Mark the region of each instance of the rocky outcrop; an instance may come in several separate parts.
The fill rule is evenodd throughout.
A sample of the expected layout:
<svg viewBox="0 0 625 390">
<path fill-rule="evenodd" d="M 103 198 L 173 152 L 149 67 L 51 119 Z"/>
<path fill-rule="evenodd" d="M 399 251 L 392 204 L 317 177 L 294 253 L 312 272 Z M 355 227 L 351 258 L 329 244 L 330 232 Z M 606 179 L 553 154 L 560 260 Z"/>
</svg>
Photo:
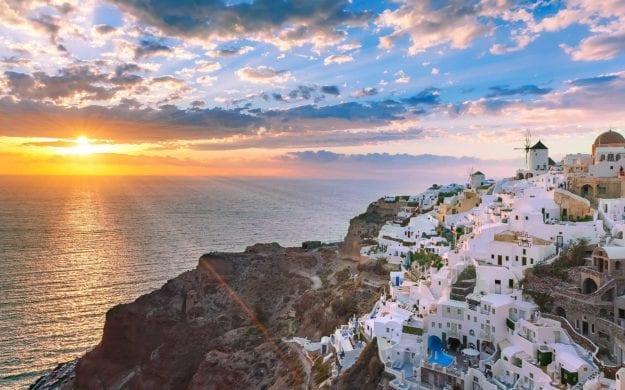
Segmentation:
<svg viewBox="0 0 625 390">
<path fill-rule="evenodd" d="M 336 247 L 325 247 L 310 251 L 298 248 L 283 248 L 276 244 L 259 244 L 248 248 L 244 253 L 212 253 L 201 256 L 197 267 L 169 281 L 160 289 L 141 297 L 134 302 L 115 306 L 107 312 L 102 339 L 99 345 L 79 359 L 74 370 L 68 370 L 61 379 L 56 371 L 38 381 L 34 388 L 43 390 L 53 382 L 56 389 L 256 389 L 309 388 L 311 383 L 308 362 L 299 349 L 281 340 L 295 335 L 319 338 L 321 329 L 327 333 L 346 321 L 348 316 L 369 308 L 379 291 L 350 276 L 350 261 L 345 261 L 336 256 Z"/>
<path fill-rule="evenodd" d="M 376 238 L 381 228 L 386 222 L 395 218 L 399 210 L 400 202 L 387 203 L 382 200 L 379 200 L 370 204 L 365 212 L 351 219 L 347 235 L 344 240 L 339 246 L 339 252 L 341 256 L 354 260 L 359 261 L 363 260 L 360 254 L 361 247 L 373 243 L 373 239 Z"/>
</svg>

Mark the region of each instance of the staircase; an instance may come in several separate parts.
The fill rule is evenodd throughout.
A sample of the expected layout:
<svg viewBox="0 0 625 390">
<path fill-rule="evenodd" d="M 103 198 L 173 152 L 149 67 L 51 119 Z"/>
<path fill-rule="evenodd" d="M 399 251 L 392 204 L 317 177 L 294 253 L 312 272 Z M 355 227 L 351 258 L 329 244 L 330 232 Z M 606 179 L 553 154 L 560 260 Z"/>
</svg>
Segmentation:
<svg viewBox="0 0 625 390">
<path fill-rule="evenodd" d="M 476 279 L 468 279 L 466 280 L 462 280 L 455 283 L 452 288 L 450 295 L 450 299 L 460 301 L 465 301 L 467 296 L 472 293 L 476 284 Z"/>
</svg>

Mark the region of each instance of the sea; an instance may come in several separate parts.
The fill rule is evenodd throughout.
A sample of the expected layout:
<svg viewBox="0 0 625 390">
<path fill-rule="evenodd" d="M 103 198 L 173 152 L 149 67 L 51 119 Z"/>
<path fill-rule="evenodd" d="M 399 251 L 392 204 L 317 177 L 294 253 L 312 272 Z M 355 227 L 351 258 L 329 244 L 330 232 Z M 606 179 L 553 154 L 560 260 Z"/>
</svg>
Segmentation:
<svg viewBox="0 0 625 390">
<path fill-rule="evenodd" d="M 350 218 L 364 211 L 371 201 L 386 195 L 418 194 L 432 183 L 421 180 L 329 180 L 236 178 L 100 177 L 0 176 L 0 389 L 24 389 L 58 364 L 78 357 L 95 346 L 100 340 L 106 311 L 116 304 L 133 301 L 141 295 L 159 287 L 182 272 L 195 267 L 201 254 L 212 251 L 240 251 L 257 242 L 277 242 L 285 246 L 300 246 L 304 240 L 339 241 L 346 235 Z"/>
</svg>

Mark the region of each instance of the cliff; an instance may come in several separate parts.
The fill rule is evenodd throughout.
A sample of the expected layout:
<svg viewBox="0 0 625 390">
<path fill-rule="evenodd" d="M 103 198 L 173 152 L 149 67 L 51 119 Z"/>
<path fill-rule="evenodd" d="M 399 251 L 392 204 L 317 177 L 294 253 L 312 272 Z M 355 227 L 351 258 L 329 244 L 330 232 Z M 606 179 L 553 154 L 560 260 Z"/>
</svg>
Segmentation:
<svg viewBox="0 0 625 390">
<path fill-rule="evenodd" d="M 370 309 L 379 292 L 368 283 L 361 283 L 364 278 L 376 278 L 373 274 L 360 273 L 358 278 L 353 278 L 354 264 L 336 256 L 336 247 L 324 247 L 311 251 L 295 248 L 283 248 L 276 244 L 258 244 L 241 253 L 212 253 L 201 256 L 197 267 L 167 282 L 162 288 L 139 298 L 134 302 L 116 306 L 107 312 L 101 343 L 77 361 L 74 371 L 64 365 L 65 375 L 59 380 L 59 369 L 36 383 L 34 388 L 93 389 L 144 389 L 309 388 L 311 384 L 311 368 L 300 347 L 281 340 L 295 335 L 317 338 L 345 322 L 350 315 Z"/>
<path fill-rule="evenodd" d="M 365 245 L 371 245 L 382 227 L 386 222 L 395 218 L 399 210 L 400 202 L 387 203 L 380 199 L 370 204 L 365 212 L 351 219 L 347 235 L 344 240 L 339 246 L 339 254 L 344 257 L 357 261 L 365 261 L 360 254 L 361 247 Z"/>
</svg>

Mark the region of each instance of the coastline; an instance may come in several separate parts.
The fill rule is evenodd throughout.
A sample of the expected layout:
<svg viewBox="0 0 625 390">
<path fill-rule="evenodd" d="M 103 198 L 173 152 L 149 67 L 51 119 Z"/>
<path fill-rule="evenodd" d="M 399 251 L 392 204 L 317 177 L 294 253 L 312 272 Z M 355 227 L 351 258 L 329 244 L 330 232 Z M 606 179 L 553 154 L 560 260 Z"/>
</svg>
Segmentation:
<svg viewBox="0 0 625 390">
<path fill-rule="evenodd" d="M 216 264 L 218 279 L 223 278 L 225 282 L 234 277 L 232 265 L 251 254 L 260 255 L 263 259 L 281 263 L 294 264 L 303 257 L 320 263 L 311 269 L 307 267 L 289 270 L 289 274 L 297 276 L 284 282 L 296 285 L 306 284 L 295 296 L 289 293 L 281 295 L 272 294 L 276 298 L 283 299 L 287 296 L 306 300 L 323 290 L 323 310 L 327 311 L 333 300 L 342 298 L 344 287 L 337 286 L 337 274 L 346 269 L 350 269 L 350 274 L 355 274 L 359 258 L 359 249 L 363 241 L 376 236 L 381 226 L 397 213 L 397 204 L 391 205 L 379 200 L 371 203 L 365 212 L 351 219 L 348 233 L 342 242 L 331 244 L 322 244 L 319 248 L 315 243 L 311 249 L 293 248 L 283 248 L 276 244 L 256 244 L 239 253 L 212 253 L 201 256 L 196 270 L 186 272 L 167 282 L 162 288 L 138 298 L 134 303 L 117 306 L 108 311 L 102 342 L 77 360 L 60 364 L 47 375 L 43 376 L 30 386 L 31 389 L 49 389 L 54 388 L 69 389 L 74 388 L 77 379 L 86 365 L 85 360 L 99 352 L 107 341 L 107 329 L 111 328 L 111 319 L 115 317 L 112 313 L 129 306 L 140 305 L 151 296 L 157 294 L 181 278 L 188 278 L 188 273 L 201 274 L 201 268 L 206 256 L 217 259 L 209 261 L 214 269 Z M 291 330 L 284 335 L 319 337 L 341 323 L 346 321 L 347 317 L 335 318 L 322 329 L 317 329 L 318 324 L 312 325 L 302 318 L 307 317 L 314 318 L 319 315 L 319 309 L 307 302 L 301 313 L 291 308 L 279 319 L 286 319 L 290 328 L 299 322 L 297 334 Z M 357 283 L 368 299 L 359 299 L 363 304 L 361 310 L 368 310 L 370 306 L 369 302 L 377 299 L 377 285 L 383 284 L 382 280 L 372 283 L 367 281 L 367 272 L 364 271 Z M 251 310 L 255 312 L 262 311 L 262 305 L 254 304 L 246 308 L 239 307 L 236 311 L 243 312 Z M 181 305 L 186 306 L 188 292 L 184 292 L 184 304 L 176 303 L 176 310 L 181 310 Z M 371 272 L 368 277 L 374 279 L 380 277 Z M 245 338 L 248 336 L 239 334 L 235 338 Z M 130 374 L 130 379 L 125 379 L 124 383 L 132 378 L 137 374 Z M 250 319 L 238 318 L 244 323 Z M 262 289 L 256 286 L 251 291 Z M 196 297 L 203 294 L 195 291 Z M 283 329 L 276 329 L 280 335 Z M 318 311 L 311 316 L 313 309 Z M 292 351 L 292 346 L 285 349 Z M 228 359 L 222 356 L 219 360 Z M 248 283 L 244 280 L 240 285 Z M 349 291 L 353 289 L 349 283 Z M 261 313 L 259 317 L 268 315 Z M 168 301 L 164 306 L 171 305 Z M 128 323 L 123 326 L 133 325 Z"/>
</svg>

